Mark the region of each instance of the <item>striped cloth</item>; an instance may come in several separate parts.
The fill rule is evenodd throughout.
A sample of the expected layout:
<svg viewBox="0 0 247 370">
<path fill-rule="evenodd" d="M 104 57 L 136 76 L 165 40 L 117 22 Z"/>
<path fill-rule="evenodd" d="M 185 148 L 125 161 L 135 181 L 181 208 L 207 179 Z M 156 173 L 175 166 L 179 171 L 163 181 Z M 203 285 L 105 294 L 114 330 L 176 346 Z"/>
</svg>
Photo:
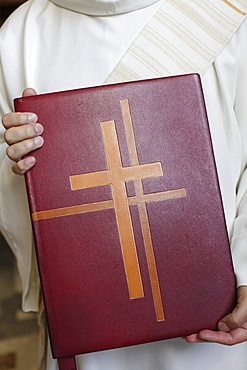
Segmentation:
<svg viewBox="0 0 247 370">
<path fill-rule="evenodd" d="M 150 78 L 196 72 L 202 75 L 205 73 L 232 35 L 240 25 L 246 15 L 247 7 L 247 1 L 243 0 L 165 0 L 161 6 L 137 37 L 106 81 L 108 83 L 135 80 L 146 78 Z"/>
</svg>

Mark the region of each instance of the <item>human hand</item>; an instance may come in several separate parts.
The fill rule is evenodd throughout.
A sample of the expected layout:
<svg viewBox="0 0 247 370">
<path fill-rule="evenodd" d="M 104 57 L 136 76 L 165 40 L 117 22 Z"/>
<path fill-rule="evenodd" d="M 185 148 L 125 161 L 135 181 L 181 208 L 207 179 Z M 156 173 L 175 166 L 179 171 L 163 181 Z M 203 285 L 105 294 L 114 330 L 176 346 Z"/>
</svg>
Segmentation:
<svg viewBox="0 0 247 370">
<path fill-rule="evenodd" d="M 6 130 L 4 136 L 6 142 L 9 146 L 6 152 L 8 157 L 15 162 L 12 167 L 13 173 L 20 175 L 24 175 L 26 171 L 32 168 L 36 162 L 35 157 L 29 156 L 22 158 L 25 155 L 36 149 L 41 147 L 44 141 L 41 135 L 43 132 L 43 126 L 37 122 L 38 118 L 36 114 L 27 112 L 23 113 L 16 113 L 12 112 L 5 115 L 2 120 L 3 125 Z M 22 95 L 23 97 L 27 96 L 36 95 L 36 91 L 30 88 L 24 90 Z"/>
<path fill-rule="evenodd" d="M 197 334 L 190 335 L 185 338 L 188 343 L 201 342 L 213 342 L 221 344 L 230 345 L 238 344 L 247 340 L 247 286 L 240 286 L 237 291 L 237 304 L 235 308 L 231 313 L 220 320 L 218 324 L 218 331 L 207 330 L 203 330 Z"/>
</svg>

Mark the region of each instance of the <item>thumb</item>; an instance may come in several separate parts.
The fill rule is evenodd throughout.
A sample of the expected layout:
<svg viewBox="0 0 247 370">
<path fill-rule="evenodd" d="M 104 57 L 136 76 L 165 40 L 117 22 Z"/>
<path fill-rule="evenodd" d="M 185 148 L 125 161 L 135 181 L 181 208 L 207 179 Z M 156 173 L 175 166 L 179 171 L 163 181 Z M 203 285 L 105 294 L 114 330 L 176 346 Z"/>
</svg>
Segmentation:
<svg viewBox="0 0 247 370">
<path fill-rule="evenodd" d="M 27 88 L 23 91 L 22 96 L 23 97 L 34 95 L 37 95 L 37 92 L 32 88 Z"/>
<path fill-rule="evenodd" d="M 228 315 L 221 319 L 219 323 L 218 324 L 218 329 L 222 331 L 227 332 L 233 329 L 236 329 L 241 327 L 247 320 L 247 286 L 240 286 L 237 291 L 237 304 L 233 311 Z"/>
</svg>

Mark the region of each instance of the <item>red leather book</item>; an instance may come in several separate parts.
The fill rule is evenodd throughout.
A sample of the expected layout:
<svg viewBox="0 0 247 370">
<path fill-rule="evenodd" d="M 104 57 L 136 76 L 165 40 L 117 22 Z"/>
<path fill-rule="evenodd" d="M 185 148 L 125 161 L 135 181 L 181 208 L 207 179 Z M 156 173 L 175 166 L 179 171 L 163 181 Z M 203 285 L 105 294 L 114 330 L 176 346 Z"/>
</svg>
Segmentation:
<svg viewBox="0 0 247 370">
<path fill-rule="evenodd" d="M 45 145 L 34 153 L 37 160 L 35 167 L 26 174 L 26 180 L 41 280 L 46 309 L 53 356 L 60 359 L 61 370 L 71 361 L 74 355 L 84 353 L 155 341 L 194 333 L 205 328 L 216 329 L 218 320 L 231 310 L 235 301 L 235 282 L 218 180 L 200 79 L 197 74 L 170 77 L 94 87 L 15 99 L 16 110 L 36 112 L 44 128 Z"/>
</svg>

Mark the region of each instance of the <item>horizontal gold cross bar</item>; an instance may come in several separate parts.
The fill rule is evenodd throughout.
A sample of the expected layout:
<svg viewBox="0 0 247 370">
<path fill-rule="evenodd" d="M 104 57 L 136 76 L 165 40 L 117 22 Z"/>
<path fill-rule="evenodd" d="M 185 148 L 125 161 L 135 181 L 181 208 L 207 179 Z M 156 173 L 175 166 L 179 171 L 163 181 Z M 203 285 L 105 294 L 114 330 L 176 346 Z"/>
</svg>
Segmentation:
<svg viewBox="0 0 247 370">
<path fill-rule="evenodd" d="M 113 209 L 114 207 L 113 200 L 104 201 L 92 203 L 73 206 L 64 207 L 41 211 L 35 212 L 32 213 L 32 220 L 36 221 L 54 218 L 86 213 L 109 209 Z M 175 198 L 186 197 L 186 191 L 185 187 L 180 189 L 172 190 L 157 193 L 147 194 L 143 195 L 142 199 L 136 196 L 128 197 L 128 202 L 129 206 L 137 204 L 141 202 L 147 203 L 160 201 L 167 200 Z"/>
<path fill-rule="evenodd" d="M 71 188 L 73 190 L 78 190 L 95 187 L 107 185 L 114 184 L 115 181 L 120 182 L 125 182 L 127 177 L 127 181 L 138 180 L 145 178 L 151 178 L 156 177 L 164 175 L 163 174 L 161 163 L 153 163 L 149 164 L 146 164 L 128 167 L 123 167 L 119 168 L 117 172 L 108 170 L 104 171 L 100 171 L 92 173 L 88 173 L 70 176 Z"/>
</svg>

